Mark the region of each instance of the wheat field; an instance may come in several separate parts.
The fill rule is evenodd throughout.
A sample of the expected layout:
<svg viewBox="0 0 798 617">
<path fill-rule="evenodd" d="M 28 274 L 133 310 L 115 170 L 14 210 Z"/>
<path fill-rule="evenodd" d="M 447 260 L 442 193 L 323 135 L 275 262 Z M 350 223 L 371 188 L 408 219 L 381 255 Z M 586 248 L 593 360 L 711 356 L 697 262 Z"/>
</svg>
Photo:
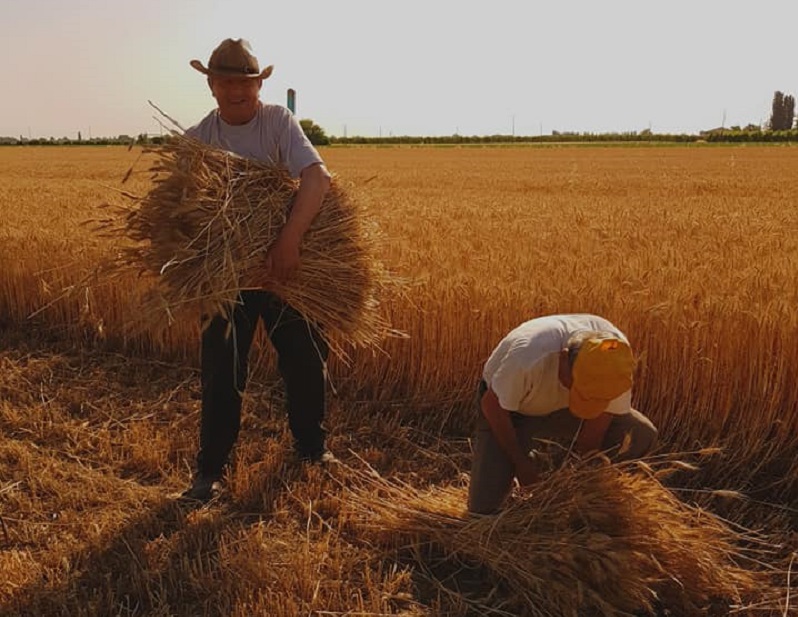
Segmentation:
<svg viewBox="0 0 798 617">
<path fill-rule="evenodd" d="M 122 327 L 136 312 L 144 288 L 135 278 L 112 285 L 76 285 L 112 250 L 85 222 L 102 215 L 100 205 L 148 190 L 149 176 L 136 148 L 0 148 L 0 366 L 0 614 L 231 615 L 535 614 L 504 587 L 486 585 L 480 572 L 405 545 L 388 549 L 358 533 L 359 514 L 345 507 L 355 468 L 366 466 L 421 491 L 436 487 L 457 493 L 467 480 L 474 390 L 482 365 L 499 338 L 524 319 L 557 312 L 591 312 L 606 316 L 624 330 L 640 358 L 633 403 L 661 428 L 658 454 L 716 451 L 698 462 L 698 470 L 674 473 L 666 481 L 687 503 L 764 534 L 770 549 L 762 567 L 776 571 L 783 595 L 748 606 L 752 614 L 786 614 L 797 517 L 798 349 L 798 151 L 790 147 L 691 147 L 597 147 L 329 148 L 321 152 L 331 170 L 350 185 L 382 230 L 381 259 L 407 283 L 404 292 L 382 299 L 385 316 L 407 336 L 385 340 L 381 349 L 353 350 L 350 362 L 331 360 L 330 444 L 350 470 L 350 475 L 291 467 L 273 353 L 265 342 L 254 349 L 254 371 L 227 501 L 222 507 L 184 512 L 169 498 L 188 482 L 195 446 L 199 404 L 198 323 L 180 323 L 156 336 L 130 335 Z M 133 164 L 137 170 L 123 186 L 121 180 Z"/>
</svg>

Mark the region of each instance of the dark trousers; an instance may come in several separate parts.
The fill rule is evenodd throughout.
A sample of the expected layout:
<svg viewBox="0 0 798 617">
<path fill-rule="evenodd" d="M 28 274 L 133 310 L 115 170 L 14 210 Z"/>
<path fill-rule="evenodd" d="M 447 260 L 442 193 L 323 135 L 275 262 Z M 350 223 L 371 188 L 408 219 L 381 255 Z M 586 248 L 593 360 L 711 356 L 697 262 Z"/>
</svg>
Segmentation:
<svg viewBox="0 0 798 617">
<path fill-rule="evenodd" d="M 325 410 L 325 368 L 329 350 L 318 330 L 293 308 L 271 293 L 259 291 L 244 291 L 234 308 L 231 321 L 221 315 L 215 316 L 202 334 L 201 364 L 202 398 L 200 448 L 197 458 L 197 469 L 200 474 L 221 475 L 239 433 L 242 399 L 248 376 L 248 357 L 259 318 L 263 320 L 266 330 L 278 356 L 278 368 L 285 385 L 289 426 L 294 438 L 294 446 L 300 455 L 310 455 L 324 450 L 325 432 L 322 426 Z"/>
</svg>

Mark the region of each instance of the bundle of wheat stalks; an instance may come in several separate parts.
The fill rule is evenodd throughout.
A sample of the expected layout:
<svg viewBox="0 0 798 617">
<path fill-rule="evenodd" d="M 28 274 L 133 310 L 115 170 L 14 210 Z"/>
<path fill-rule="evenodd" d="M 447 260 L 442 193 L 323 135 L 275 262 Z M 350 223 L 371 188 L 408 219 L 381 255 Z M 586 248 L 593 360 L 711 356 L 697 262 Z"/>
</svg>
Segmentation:
<svg viewBox="0 0 798 617">
<path fill-rule="evenodd" d="M 455 486 L 422 490 L 403 482 L 382 478 L 372 471 L 349 469 L 355 487 L 345 498 L 348 522 L 369 540 L 409 552 L 428 573 L 435 570 L 430 560 L 447 561 L 457 569 L 482 568 L 493 589 L 480 596 L 478 589 L 453 590 L 451 581 L 439 587 L 480 612 L 542 616 L 655 614 L 665 608 L 672 615 L 726 614 L 742 605 L 774 608 L 779 605 L 779 591 L 768 584 L 770 575 L 757 565 L 757 558 L 772 548 L 760 538 L 730 526 L 704 510 L 684 504 L 651 473 L 638 473 L 629 465 L 603 465 L 598 467 L 562 468 L 525 495 L 516 496 L 505 510 L 494 516 L 468 515 L 465 511 L 467 489 Z"/>
<path fill-rule="evenodd" d="M 175 133 L 166 145 L 144 151 L 155 155 L 153 188 L 143 197 L 124 193 L 133 202 L 122 206 L 122 215 L 103 220 L 97 230 L 123 243 L 123 247 L 107 271 L 118 275 L 133 270 L 154 279 L 155 290 L 142 310 L 140 327 L 156 328 L 176 318 L 177 312 L 188 311 L 210 317 L 217 313 L 229 314 L 242 289 L 266 289 L 276 293 L 324 331 L 336 351 L 342 352 L 340 342 L 358 346 L 373 345 L 392 332 L 379 308 L 379 296 L 395 282 L 375 256 L 379 232 L 363 211 L 363 206 L 350 196 L 335 176 L 320 211 L 302 242 L 300 268 L 294 277 L 282 283 L 265 277 L 265 255 L 286 221 L 299 183 L 283 168 L 243 158 Z"/>
</svg>

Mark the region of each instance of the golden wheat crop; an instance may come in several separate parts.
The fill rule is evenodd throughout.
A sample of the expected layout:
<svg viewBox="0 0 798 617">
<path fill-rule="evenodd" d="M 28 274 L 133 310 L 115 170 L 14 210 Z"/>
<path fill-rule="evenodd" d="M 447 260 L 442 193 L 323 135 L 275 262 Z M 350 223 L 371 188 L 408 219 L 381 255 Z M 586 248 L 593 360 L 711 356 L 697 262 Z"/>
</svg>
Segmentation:
<svg viewBox="0 0 798 617">
<path fill-rule="evenodd" d="M 790 148 L 686 148 L 330 149 L 324 153 L 332 169 L 360 188 L 360 198 L 369 201 L 388 239 L 383 248 L 385 261 L 414 288 L 409 297 L 386 303 L 392 324 L 411 335 L 409 340 L 385 341 L 386 354 L 358 353 L 352 367 L 334 377 L 334 384 L 367 398 L 404 402 L 409 409 L 427 404 L 435 408 L 463 401 L 493 343 L 519 321 L 555 311 L 597 312 L 624 328 L 642 357 L 635 403 L 656 419 L 669 438 L 688 448 L 716 438 L 726 442 L 744 425 L 746 438 L 735 446 L 767 440 L 775 448 L 796 433 L 798 390 L 791 386 L 797 333 L 798 214 L 792 202 L 797 186 L 798 155 Z M 2 261 L 0 310 L 5 319 L 18 320 L 55 299 L 62 288 L 90 271 L 106 248 L 83 225 L 112 194 L 137 154 L 120 149 L 42 149 L 2 150 Z M 83 335 L 119 336 L 120 324 L 136 307 L 136 281 L 130 284 L 84 290 L 42 312 L 47 327 L 70 329 L 83 322 Z M 196 324 L 181 323 L 162 340 L 128 340 L 128 349 L 155 350 L 171 357 L 196 354 Z M 133 176 L 133 191 L 147 186 L 147 176 Z"/>
<path fill-rule="evenodd" d="M 555 312 L 596 312 L 620 325 L 640 355 L 634 402 L 661 428 L 662 449 L 680 451 L 719 445 L 723 453 L 705 466 L 698 482 L 747 492 L 753 499 L 721 508 L 726 515 L 739 514 L 759 500 L 792 505 L 798 495 L 798 388 L 798 284 L 798 151 L 788 147 L 556 148 L 331 148 L 321 151 L 330 169 L 354 185 L 387 238 L 379 257 L 410 284 L 410 294 L 384 300 L 387 320 L 409 338 L 386 340 L 381 350 L 356 350 L 348 367 L 331 360 L 333 446 L 427 483 L 443 482 L 467 470 L 464 440 L 473 415 L 473 390 L 483 362 L 501 336 L 524 319 Z M 266 446 L 245 434 L 268 435 L 271 429 L 255 410 L 276 400 L 271 386 L 248 399 L 238 465 L 231 481 L 236 517 L 259 511 L 259 520 L 234 525 L 212 513 L 178 521 L 160 497 L 164 484 L 177 490 L 194 449 L 198 323 L 180 323 L 157 337 L 125 338 L 123 327 L 146 291 L 136 278 L 61 294 L 114 251 L 83 225 L 109 200 L 139 153 L 119 148 L 0 148 L 0 329 L 69 342 L 86 341 L 127 357 L 183 363 L 167 385 L 148 372 L 133 386 L 130 368 L 74 368 L 42 367 L 33 351 L 2 359 L 0 430 L 14 438 L 0 442 L 0 461 L 16 475 L 0 479 L 0 495 L 26 516 L 0 509 L 7 528 L 0 569 L 11 574 L 0 598 L 21 598 L 14 589 L 35 590 L 42 580 L 71 581 L 24 607 L 55 607 L 57 592 L 72 594 L 74 606 L 121 607 L 121 598 L 149 593 L 143 605 L 177 612 L 178 588 L 192 589 L 191 607 L 210 607 L 219 593 L 224 614 L 244 614 L 256 605 L 285 616 L 332 606 L 368 614 L 427 614 L 443 602 L 440 589 L 419 597 L 405 567 L 389 566 L 362 544 L 346 542 L 347 529 L 329 528 L 327 484 L 316 476 L 285 496 L 286 472 L 279 444 Z M 107 565 L 125 557 L 126 588 L 94 598 L 79 590 L 91 576 L 86 561 L 97 555 Z M 266 573 L 252 565 L 296 549 L 291 574 L 272 574 L 262 589 L 240 582 Z M 273 363 L 269 346 L 261 344 L 253 363 L 266 383 L 272 384 Z M 114 511 L 101 526 L 75 529 L 82 512 Z M 13 487 L 40 469 L 50 476 L 21 494 Z M 113 381 L 116 370 L 124 387 L 106 398 L 95 377 Z M 53 532 L 48 510 L 69 510 L 61 536 Z M 129 191 L 140 192 L 150 186 L 146 174 L 133 174 Z M 58 384 L 76 370 L 83 380 L 76 390 Z M 56 496 L 73 476 L 78 497 Z M 112 507 L 117 501 L 147 512 L 138 516 Z M 380 444 L 408 439 L 393 450 Z M 44 550 L 55 537 L 64 547 Z M 22 445 L 29 438 L 40 446 L 31 450 Z M 116 532 L 129 547 L 105 535 Z M 452 455 L 441 460 L 429 448 Z"/>
</svg>

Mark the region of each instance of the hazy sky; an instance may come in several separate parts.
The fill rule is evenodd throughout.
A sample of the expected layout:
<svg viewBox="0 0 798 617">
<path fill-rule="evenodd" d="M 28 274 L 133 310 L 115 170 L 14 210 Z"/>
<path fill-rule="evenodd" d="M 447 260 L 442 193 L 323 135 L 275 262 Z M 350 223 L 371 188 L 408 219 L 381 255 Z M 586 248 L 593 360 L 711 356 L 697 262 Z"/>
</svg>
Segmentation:
<svg viewBox="0 0 798 617">
<path fill-rule="evenodd" d="M 451 0 L 307 0 L 303 2 L 256 0 L 0 0 L 0 136 L 98 136 L 160 132 L 148 99 L 188 127 L 215 106 L 203 76 L 188 65 L 194 57 L 206 64 L 211 51 L 225 37 L 249 39 L 262 65 L 273 64 L 276 69 L 261 91 L 263 100 L 285 104 L 288 87 L 297 90 L 297 116 L 314 120 L 332 135 L 403 135 L 550 134 L 552 130 L 602 132 L 617 131 L 694 132 L 709 128 L 767 121 L 774 90 L 798 94 L 798 0 L 576 0 L 467 2 Z"/>
</svg>

